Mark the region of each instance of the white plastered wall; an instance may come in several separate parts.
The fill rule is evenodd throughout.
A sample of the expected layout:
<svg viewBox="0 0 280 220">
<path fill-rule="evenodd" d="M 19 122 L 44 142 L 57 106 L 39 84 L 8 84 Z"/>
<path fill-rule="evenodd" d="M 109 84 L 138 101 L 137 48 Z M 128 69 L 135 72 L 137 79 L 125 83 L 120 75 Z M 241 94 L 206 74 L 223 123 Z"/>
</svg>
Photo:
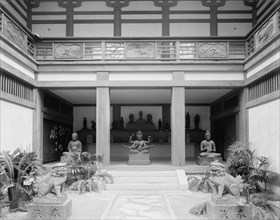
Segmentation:
<svg viewBox="0 0 280 220">
<path fill-rule="evenodd" d="M 14 104 L 1 100 L 0 101 L 0 134 L 1 132 L 0 141 L 0 150 L 3 151 L 13 150 L 19 147 L 26 150 L 30 151 L 32 150 L 33 136 L 33 110 L 31 109 Z"/>
<path fill-rule="evenodd" d="M 279 173 L 280 171 L 280 165 L 279 161 L 280 151 L 279 149 L 280 147 L 280 99 L 272 101 L 249 109 L 249 141 L 251 144 L 251 148 L 254 149 L 257 156 L 264 156 L 268 157 L 271 163 L 270 169 Z"/>
</svg>

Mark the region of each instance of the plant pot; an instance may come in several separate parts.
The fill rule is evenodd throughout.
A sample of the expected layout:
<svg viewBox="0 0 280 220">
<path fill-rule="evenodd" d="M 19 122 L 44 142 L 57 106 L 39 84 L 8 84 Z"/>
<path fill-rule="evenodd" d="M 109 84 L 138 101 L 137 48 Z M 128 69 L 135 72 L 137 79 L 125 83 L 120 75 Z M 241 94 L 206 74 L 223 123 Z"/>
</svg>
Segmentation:
<svg viewBox="0 0 280 220">
<path fill-rule="evenodd" d="M 8 190 L 8 195 L 10 203 L 9 211 L 12 212 L 14 212 L 18 211 L 18 200 L 17 191 L 15 186 L 11 187 L 9 187 Z"/>
</svg>

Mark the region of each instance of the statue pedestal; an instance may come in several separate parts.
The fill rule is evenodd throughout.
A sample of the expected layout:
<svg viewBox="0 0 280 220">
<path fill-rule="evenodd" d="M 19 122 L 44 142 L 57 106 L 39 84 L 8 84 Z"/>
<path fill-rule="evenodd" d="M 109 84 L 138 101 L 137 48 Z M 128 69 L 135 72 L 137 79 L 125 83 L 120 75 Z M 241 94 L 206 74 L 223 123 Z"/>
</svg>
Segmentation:
<svg viewBox="0 0 280 220">
<path fill-rule="evenodd" d="M 212 162 L 216 160 L 217 160 L 221 163 L 222 162 L 222 158 L 221 156 L 217 157 L 207 157 L 197 156 L 197 163 L 198 165 L 202 165 L 209 166 L 211 163 Z"/>
<path fill-rule="evenodd" d="M 130 152 L 129 157 L 128 164 L 131 165 L 149 165 L 150 163 L 150 156 L 149 154 L 139 153 L 131 154 Z"/>
<path fill-rule="evenodd" d="M 206 209 L 207 207 L 207 214 L 209 219 L 220 219 L 237 220 L 235 219 L 244 220 L 250 220 L 252 217 L 252 212 L 251 208 L 249 204 L 241 205 L 240 205 L 236 203 L 229 203 L 223 204 L 219 203 L 215 203 L 212 201 L 208 201 L 207 204 Z"/>
<path fill-rule="evenodd" d="M 63 198 L 60 202 L 60 200 L 51 200 L 45 199 L 41 200 L 39 197 L 37 200 L 27 206 L 27 219 L 33 220 L 34 219 L 61 219 L 61 220 L 69 218 L 71 214 L 72 210 L 72 201 L 68 199 L 64 200 Z"/>
</svg>

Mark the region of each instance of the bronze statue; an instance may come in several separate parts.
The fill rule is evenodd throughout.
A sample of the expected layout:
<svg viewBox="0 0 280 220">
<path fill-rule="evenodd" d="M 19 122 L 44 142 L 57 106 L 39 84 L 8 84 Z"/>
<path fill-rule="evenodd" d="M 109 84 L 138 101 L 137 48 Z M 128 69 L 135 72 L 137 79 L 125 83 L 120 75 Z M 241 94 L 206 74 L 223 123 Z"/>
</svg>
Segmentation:
<svg viewBox="0 0 280 220">
<path fill-rule="evenodd" d="M 141 110 L 139 113 L 139 117 L 136 121 L 136 123 L 145 123 L 145 120 L 143 118 L 143 113 Z"/>
<path fill-rule="evenodd" d="M 134 141 L 132 140 L 133 134 L 130 136 L 129 141 L 133 144 L 129 147 L 125 145 L 122 145 L 125 147 L 129 149 L 130 149 L 130 154 L 134 154 L 139 153 L 145 154 L 149 153 L 149 149 L 154 146 L 152 145 L 150 145 L 151 139 L 150 135 L 148 138 L 148 141 L 143 140 L 143 133 L 140 131 L 139 130 L 136 134 L 136 140 Z"/>
<path fill-rule="evenodd" d="M 134 123 L 134 116 L 131 112 L 131 114 L 129 114 L 129 122 L 127 123 L 132 124 Z"/>
<path fill-rule="evenodd" d="M 190 116 L 189 112 L 187 112 L 186 117 L 186 130 L 189 130 L 190 126 Z"/>
<path fill-rule="evenodd" d="M 162 130 L 162 122 L 160 118 L 158 121 L 158 130 Z"/>
<path fill-rule="evenodd" d="M 200 117 L 197 113 L 194 118 L 195 128 L 197 131 L 199 129 Z"/>
<path fill-rule="evenodd" d="M 83 122 L 83 129 L 87 129 L 87 121 L 86 117 L 84 117 Z"/>
<path fill-rule="evenodd" d="M 200 145 L 200 149 L 202 152 L 201 151 L 200 156 L 205 157 L 218 157 L 222 155 L 219 153 L 215 153 L 216 151 L 216 147 L 214 141 L 211 140 L 211 135 L 209 131 L 207 130 L 205 133 L 205 140 L 202 141 Z"/>
</svg>

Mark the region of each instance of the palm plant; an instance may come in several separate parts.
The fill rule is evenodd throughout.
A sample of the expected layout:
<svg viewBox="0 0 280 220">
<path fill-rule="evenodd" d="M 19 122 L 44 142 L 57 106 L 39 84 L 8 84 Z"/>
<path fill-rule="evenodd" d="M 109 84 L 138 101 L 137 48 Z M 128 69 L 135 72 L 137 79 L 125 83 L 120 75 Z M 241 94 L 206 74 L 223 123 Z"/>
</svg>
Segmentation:
<svg viewBox="0 0 280 220">
<path fill-rule="evenodd" d="M 261 184 L 265 185 L 264 186 L 264 192 L 267 192 L 267 185 L 269 181 L 273 181 L 278 180 L 280 176 L 278 173 L 268 170 L 268 168 L 270 165 L 270 163 L 267 157 L 261 156 L 259 157 L 257 157 L 258 163 L 257 167 L 250 173 L 249 178 L 251 181 L 255 182 L 256 185 L 259 186 L 260 191 L 261 189 Z"/>
<path fill-rule="evenodd" d="M 207 172 L 206 170 L 205 176 L 201 178 L 201 179 L 194 176 L 191 176 L 187 178 L 188 182 L 189 190 L 194 192 L 201 191 L 206 193 L 211 192 L 213 191 L 213 187 L 214 187 L 213 183 L 210 179 L 210 174 L 209 169 Z"/>
<path fill-rule="evenodd" d="M 77 190 L 79 193 L 87 191 L 92 191 L 99 192 L 100 190 L 105 188 L 107 184 L 113 183 L 113 177 L 107 172 L 103 169 L 103 165 L 102 163 L 103 159 L 103 155 L 93 154 L 88 152 L 83 152 L 79 157 L 81 159 L 77 160 L 74 155 L 74 160 L 68 164 L 69 168 L 67 184 L 70 190 Z"/>
<path fill-rule="evenodd" d="M 22 198 L 25 194 L 30 200 L 32 196 L 32 189 L 28 188 L 29 187 L 24 186 L 24 180 L 28 179 L 31 176 L 35 176 L 43 174 L 43 169 L 41 164 L 35 152 L 26 152 L 21 150 L 18 148 L 11 153 L 8 151 L 4 151 L 0 153 L 0 163 L 2 167 L 9 179 L 9 186 L 8 191 L 11 197 L 10 211 L 17 211 L 19 207 L 20 197 Z M 19 208 L 24 208 L 23 206 Z"/>
<path fill-rule="evenodd" d="M 226 164 L 227 172 L 233 176 L 235 177 L 239 174 L 245 181 L 248 180 L 249 175 L 253 168 L 253 165 L 254 151 L 250 150 L 249 144 L 244 142 L 238 141 L 231 144 L 228 148 L 228 158 Z"/>
</svg>

